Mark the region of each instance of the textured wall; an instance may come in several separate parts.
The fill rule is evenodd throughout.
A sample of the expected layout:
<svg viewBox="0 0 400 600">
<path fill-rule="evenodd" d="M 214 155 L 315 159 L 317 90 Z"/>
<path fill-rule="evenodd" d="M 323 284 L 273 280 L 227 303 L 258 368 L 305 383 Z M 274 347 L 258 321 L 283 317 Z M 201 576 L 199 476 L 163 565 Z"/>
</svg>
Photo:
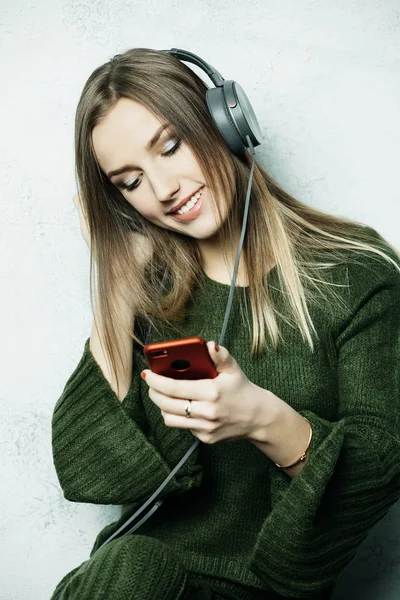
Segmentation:
<svg viewBox="0 0 400 600">
<path fill-rule="evenodd" d="M 301 200 L 327 210 L 368 223 L 400 247 L 398 164 L 400 152 L 399 96 L 400 92 L 400 0 L 302 0 L 248 0 L 228 5 L 224 0 L 155 1 L 69 0 L 3 1 L 0 5 L 0 126 L 1 234 L 0 239 L 1 317 L 0 443 L 1 453 L 0 600 L 33 600 L 49 598 L 60 577 L 86 559 L 98 531 L 119 514 L 119 508 L 69 503 L 63 498 L 52 462 L 50 439 L 50 418 L 55 403 L 79 359 L 91 327 L 88 281 L 89 259 L 71 199 L 75 190 L 73 156 L 73 125 L 75 108 L 84 82 L 95 67 L 132 45 L 158 48 L 183 47 L 202 56 L 228 77 L 239 81 L 252 100 L 265 136 L 260 155 L 266 167 Z M 371 534 L 338 585 L 336 599 L 394 600 L 400 581 L 400 506 L 396 506 Z"/>
</svg>

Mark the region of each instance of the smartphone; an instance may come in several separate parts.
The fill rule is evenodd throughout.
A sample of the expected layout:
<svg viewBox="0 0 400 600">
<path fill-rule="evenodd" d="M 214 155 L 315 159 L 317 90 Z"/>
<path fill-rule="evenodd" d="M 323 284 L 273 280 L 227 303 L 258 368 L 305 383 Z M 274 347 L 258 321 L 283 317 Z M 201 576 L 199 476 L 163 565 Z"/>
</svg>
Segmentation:
<svg viewBox="0 0 400 600">
<path fill-rule="evenodd" d="M 211 379 L 217 377 L 218 374 L 210 356 L 208 350 L 205 340 L 200 337 L 194 336 L 194 337 L 151 343 L 145 346 L 143 351 L 151 370 L 158 374 L 176 379 L 196 380 L 197 379 Z"/>
</svg>

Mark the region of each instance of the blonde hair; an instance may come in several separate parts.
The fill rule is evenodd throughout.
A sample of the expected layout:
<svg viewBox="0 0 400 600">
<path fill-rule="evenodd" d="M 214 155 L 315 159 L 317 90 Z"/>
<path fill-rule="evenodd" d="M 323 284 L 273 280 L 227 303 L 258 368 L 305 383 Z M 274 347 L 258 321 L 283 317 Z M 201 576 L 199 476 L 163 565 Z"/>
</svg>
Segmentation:
<svg viewBox="0 0 400 600">
<path fill-rule="evenodd" d="M 123 287 L 126 301 L 135 315 L 155 325 L 154 318 L 170 324 L 185 317 L 185 306 L 196 285 L 200 283 L 202 268 L 201 257 L 195 240 L 182 234 L 158 227 L 147 220 L 130 204 L 99 168 L 92 142 L 92 129 L 122 97 L 131 99 L 147 107 L 162 122 L 168 122 L 174 131 L 190 148 L 197 160 L 215 198 L 224 189 L 223 197 L 232 199 L 228 216 L 219 229 L 221 249 L 226 259 L 230 242 L 240 230 L 251 160 L 248 153 L 239 159 L 230 152 L 208 113 L 205 99 L 206 85 L 193 71 L 176 58 L 152 49 L 135 48 L 118 55 L 94 71 L 85 84 L 76 110 L 75 133 L 76 174 L 80 198 L 90 231 L 90 290 L 92 309 L 94 288 L 104 333 L 105 348 L 119 390 L 116 365 L 121 359 L 116 331 L 122 327 L 117 296 Z M 270 265 L 275 264 L 289 312 L 284 318 L 299 328 L 303 339 L 313 352 L 312 331 L 318 337 L 309 312 L 310 302 L 327 301 L 330 293 L 331 299 L 340 301 L 340 296 L 331 289 L 334 285 L 322 276 L 325 271 L 344 259 L 342 250 L 373 253 L 392 263 L 400 270 L 395 261 L 374 243 L 372 229 L 360 223 L 328 214 L 304 204 L 285 191 L 256 160 L 247 227 L 242 253 L 248 279 L 252 319 L 252 354 L 262 353 L 268 333 L 274 348 L 278 347 L 280 333 L 276 316 L 281 315 L 271 301 L 265 276 Z M 145 270 L 140 267 L 132 243 L 132 231 L 145 237 L 153 251 Z M 160 295 L 160 280 L 166 268 L 168 272 L 168 290 Z M 381 238 L 384 247 L 400 258 L 400 252 Z M 128 331 L 133 340 L 143 345 L 132 331 Z M 221 206 L 215 206 L 216 213 L 221 218 Z M 93 275 L 96 262 L 97 278 Z"/>
</svg>

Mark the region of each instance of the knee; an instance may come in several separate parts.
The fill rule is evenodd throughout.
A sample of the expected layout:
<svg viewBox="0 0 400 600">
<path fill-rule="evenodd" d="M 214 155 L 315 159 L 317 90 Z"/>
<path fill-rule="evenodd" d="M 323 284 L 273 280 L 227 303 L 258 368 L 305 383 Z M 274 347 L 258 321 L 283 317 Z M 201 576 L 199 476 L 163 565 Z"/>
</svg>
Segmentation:
<svg viewBox="0 0 400 600">
<path fill-rule="evenodd" d="M 152 561 L 155 557 L 158 559 L 164 557 L 170 560 L 174 560 L 174 554 L 168 546 L 159 540 L 147 536 L 139 535 L 130 535 L 119 538 L 108 543 L 97 551 L 91 560 L 96 556 L 97 562 L 101 561 L 106 557 L 116 559 L 120 561 L 125 559 L 136 562 L 141 559 Z"/>
<path fill-rule="evenodd" d="M 113 572 L 116 567 L 119 574 L 135 574 L 135 580 L 138 576 L 143 580 L 147 578 L 152 579 L 163 578 L 163 574 L 168 578 L 180 580 L 186 577 L 186 571 L 178 557 L 173 550 L 160 540 L 142 535 L 131 535 L 113 540 L 98 550 L 89 561 L 88 568 L 90 569 L 90 562 L 94 563 L 96 570 Z"/>
<path fill-rule="evenodd" d="M 113 580 L 112 589 L 120 589 L 120 597 L 136 600 L 144 600 L 157 597 L 167 598 L 171 597 L 178 598 L 184 590 L 187 580 L 187 573 L 177 556 L 167 545 L 156 539 L 140 535 L 123 537 L 108 543 L 98 551 L 99 556 L 95 557 L 97 564 L 97 570 L 104 573 L 108 573 L 107 581 Z M 110 596 L 106 594 L 107 600 Z"/>
<path fill-rule="evenodd" d="M 122 598 L 132 600 L 144 600 L 157 597 L 174 597 L 178 598 L 185 588 L 187 577 L 185 569 L 171 549 L 159 540 L 139 535 L 122 537 L 112 541 L 97 550 L 92 557 L 61 582 L 52 598 L 59 600 L 90 600 L 118 600 Z"/>
</svg>

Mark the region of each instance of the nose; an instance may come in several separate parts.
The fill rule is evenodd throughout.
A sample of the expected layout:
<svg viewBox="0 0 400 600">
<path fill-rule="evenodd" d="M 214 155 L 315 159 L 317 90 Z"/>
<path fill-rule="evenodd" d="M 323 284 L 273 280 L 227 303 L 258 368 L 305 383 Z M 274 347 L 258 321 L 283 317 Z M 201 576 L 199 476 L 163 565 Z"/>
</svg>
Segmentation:
<svg viewBox="0 0 400 600">
<path fill-rule="evenodd" d="M 166 202 L 174 200 L 179 193 L 180 187 L 179 181 L 176 176 L 169 172 L 160 172 L 158 169 L 157 173 L 153 173 L 150 180 L 155 195 L 157 199 L 161 202 Z"/>
</svg>

